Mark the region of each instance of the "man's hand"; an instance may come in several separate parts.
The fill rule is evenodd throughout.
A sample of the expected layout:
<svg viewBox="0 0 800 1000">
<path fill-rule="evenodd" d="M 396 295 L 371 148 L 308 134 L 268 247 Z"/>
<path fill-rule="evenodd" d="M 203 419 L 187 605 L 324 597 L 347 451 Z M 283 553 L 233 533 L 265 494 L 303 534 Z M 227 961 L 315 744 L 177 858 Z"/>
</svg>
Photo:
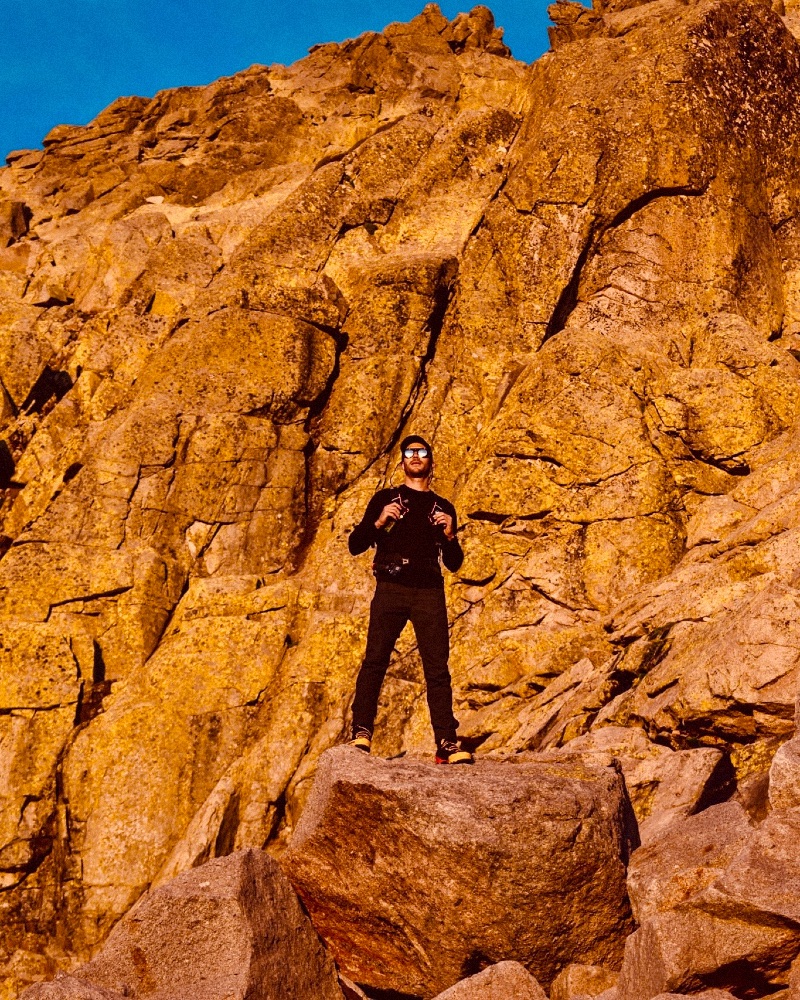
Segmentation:
<svg viewBox="0 0 800 1000">
<path fill-rule="evenodd" d="M 445 536 L 448 540 L 452 540 L 455 536 L 453 530 L 453 517 L 439 510 L 432 516 L 432 522 L 443 529 Z"/>
<path fill-rule="evenodd" d="M 384 507 L 378 519 L 375 523 L 376 529 L 381 529 L 390 521 L 396 521 L 402 518 L 404 512 L 403 507 L 397 500 Z"/>
</svg>

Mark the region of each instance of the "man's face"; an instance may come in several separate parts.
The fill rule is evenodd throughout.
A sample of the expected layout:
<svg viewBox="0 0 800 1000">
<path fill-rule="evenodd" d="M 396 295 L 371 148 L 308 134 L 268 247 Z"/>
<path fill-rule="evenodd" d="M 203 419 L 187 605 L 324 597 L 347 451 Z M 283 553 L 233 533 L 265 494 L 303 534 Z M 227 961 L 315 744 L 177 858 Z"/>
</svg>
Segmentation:
<svg viewBox="0 0 800 1000">
<path fill-rule="evenodd" d="M 429 475 L 432 460 L 429 452 L 424 446 L 416 444 L 412 444 L 405 451 L 403 455 L 403 467 L 405 474 L 412 478 L 424 478 Z"/>
</svg>

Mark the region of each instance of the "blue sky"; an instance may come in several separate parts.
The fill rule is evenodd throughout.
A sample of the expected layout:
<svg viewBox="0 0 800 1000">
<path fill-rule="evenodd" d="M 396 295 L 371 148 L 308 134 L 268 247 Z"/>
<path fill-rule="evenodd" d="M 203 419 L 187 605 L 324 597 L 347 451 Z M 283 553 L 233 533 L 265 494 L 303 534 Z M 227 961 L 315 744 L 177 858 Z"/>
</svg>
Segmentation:
<svg viewBox="0 0 800 1000">
<path fill-rule="evenodd" d="M 0 162 L 11 149 L 38 147 L 44 135 L 56 124 L 85 124 L 118 96 L 135 94 L 147 96 L 168 87 L 203 84 L 255 64 L 290 63 L 305 55 L 310 45 L 331 40 L 340 41 L 368 30 L 380 30 L 390 21 L 408 20 L 421 10 L 426 0 L 385 0 L 377 4 L 362 0 L 307 0 L 303 3 L 281 0 L 97 0 L 0 0 L 3 29 L 0 33 Z M 506 29 L 505 38 L 516 57 L 531 62 L 547 49 L 547 0 L 496 0 L 491 6 L 498 24 Z M 439 5 L 449 18 L 475 4 L 444 1 Z"/>
</svg>

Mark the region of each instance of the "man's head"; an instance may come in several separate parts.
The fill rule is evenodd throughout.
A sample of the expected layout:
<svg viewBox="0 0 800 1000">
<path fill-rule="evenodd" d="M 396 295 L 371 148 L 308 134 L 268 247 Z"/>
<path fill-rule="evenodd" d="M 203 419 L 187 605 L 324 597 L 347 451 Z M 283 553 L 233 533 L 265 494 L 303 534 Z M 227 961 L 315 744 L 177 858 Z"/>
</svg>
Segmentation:
<svg viewBox="0 0 800 1000">
<path fill-rule="evenodd" d="M 406 475 L 414 479 L 422 479 L 427 478 L 431 475 L 433 466 L 433 456 L 431 446 L 421 437 L 417 435 L 409 435 L 401 441 L 400 448 L 403 468 Z"/>
</svg>

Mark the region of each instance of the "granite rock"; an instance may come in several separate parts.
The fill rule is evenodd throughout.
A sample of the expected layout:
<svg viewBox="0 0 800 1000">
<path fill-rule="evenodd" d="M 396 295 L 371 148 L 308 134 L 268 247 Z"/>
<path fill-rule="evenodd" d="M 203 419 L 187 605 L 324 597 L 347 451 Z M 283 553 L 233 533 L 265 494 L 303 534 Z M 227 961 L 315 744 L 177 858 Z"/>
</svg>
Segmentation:
<svg viewBox="0 0 800 1000">
<path fill-rule="evenodd" d="M 543 985 L 550 985 L 558 966 L 569 962 L 612 963 L 620 960 L 626 934 L 631 930 L 625 888 L 625 861 L 631 846 L 624 785 L 617 771 L 572 760 L 568 763 L 534 755 L 513 761 L 480 761 L 472 768 L 443 768 L 418 759 L 379 760 L 346 746 L 323 754 L 305 811 L 281 863 L 338 964 L 349 977 L 367 987 L 431 996 L 456 983 L 473 964 L 511 959 L 524 965 Z"/>
<path fill-rule="evenodd" d="M 619 976 L 607 967 L 596 965 L 569 964 L 560 972 L 551 985 L 550 1000 L 573 1000 L 578 997 L 596 997 L 615 987 Z"/>
<path fill-rule="evenodd" d="M 77 977 L 61 973 L 53 980 L 37 983 L 24 991 L 25 1000 L 118 1000 L 123 994 L 102 988 Z"/>
<path fill-rule="evenodd" d="M 800 952 L 797 905 L 800 898 L 800 870 L 794 845 L 800 826 L 800 810 L 774 811 L 759 827 L 750 829 L 741 807 L 731 802 L 685 820 L 679 836 L 675 826 L 632 858 L 630 880 L 631 898 L 640 927 L 628 938 L 618 986 L 619 1000 L 648 1000 L 659 992 L 696 992 L 710 986 L 728 989 L 738 995 L 742 991 L 771 992 L 788 984 L 790 965 Z"/>
<path fill-rule="evenodd" d="M 462 980 L 438 995 L 434 1000 L 545 1000 L 546 995 L 536 980 L 520 963 L 512 961 L 502 961 L 485 969 L 481 972 Z"/>
<path fill-rule="evenodd" d="M 710 747 L 676 750 L 650 741 L 641 729 L 633 727 L 604 726 L 570 741 L 562 751 L 566 754 L 576 753 L 594 755 L 617 761 L 622 770 L 633 809 L 637 820 L 641 844 L 650 843 L 674 822 L 705 808 L 711 802 L 728 796 L 731 792 L 730 763 L 721 751 Z"/>
<path fill-rule="evenodd" d="M 228 1000 L 253 996 L 295 998 L 299 1000 L 343 1000 L 335 969 L 278 865 L 263 852 L 247 849 L 185 872 L 141 898 L 137 905 L 113 930 L 97 957 L 67 977 L 31 987 L 25 996 L 50 1000 L 96 1000 L 118 996 L 172 1000 L 189 996 L 205 1000 Z"/>
<path fill-rule="evenodd" d="M 781 745 L 773 758 L 769 772 L 769 782 L 768 791 L 770 803 L 773 809 L 788 809 L 800 807 L 800 739 L 794 738 Z"/>
</svg>

